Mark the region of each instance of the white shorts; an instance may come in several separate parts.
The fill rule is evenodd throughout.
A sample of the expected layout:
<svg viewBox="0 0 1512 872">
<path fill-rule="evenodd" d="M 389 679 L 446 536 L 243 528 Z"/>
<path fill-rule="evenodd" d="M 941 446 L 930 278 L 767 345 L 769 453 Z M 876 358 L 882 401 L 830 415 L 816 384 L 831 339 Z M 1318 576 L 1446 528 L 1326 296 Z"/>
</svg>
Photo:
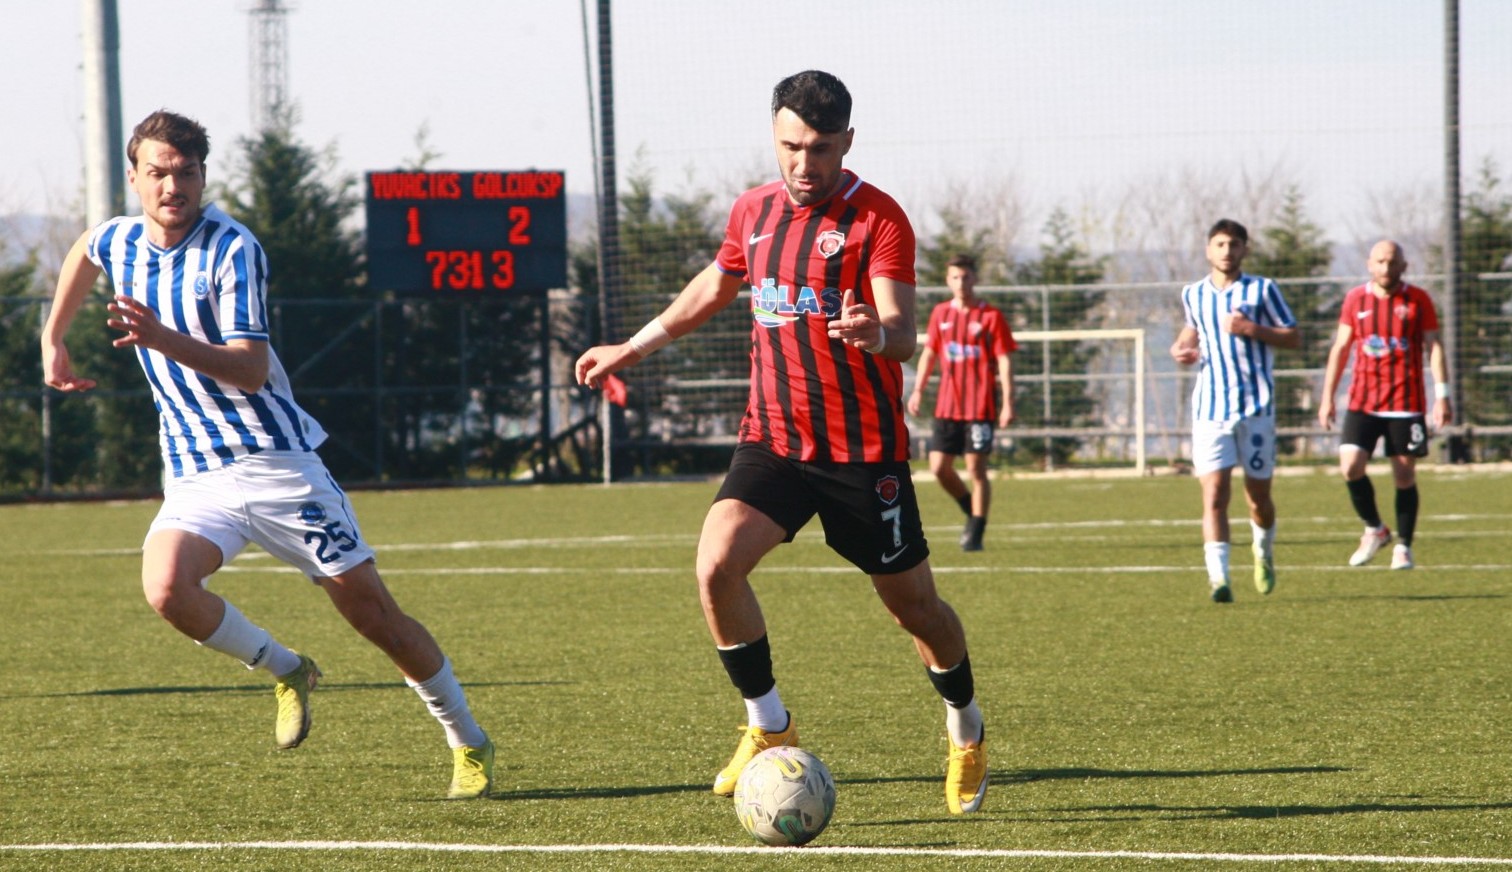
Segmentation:
<svg viewBox="0 0 1512 872">
<path fill-rule="evenodd" d="M 162 506 L 146 536 L 163 529 L 179 529 L 204 537 L 221 549 L 224 567 L 251 541 L 314 579 L 341 574 L 375 557 L 372 549 L 363 541 L 351 505 L 318 456 L 312 452 L 267 452 L 241 457 L 227 466 L 168 482 Z"/>
<path fill-rule="evenodd" d="M 1275 420 L 1273 416 L 1256 416 L 1227 421 L 1195 420 L 1193 424 L 1192 453 L 1195 474 L 1200 475 L 1239 466 L 1247 478 L 1271 479 L 1276 462 Z"/>
</svg>

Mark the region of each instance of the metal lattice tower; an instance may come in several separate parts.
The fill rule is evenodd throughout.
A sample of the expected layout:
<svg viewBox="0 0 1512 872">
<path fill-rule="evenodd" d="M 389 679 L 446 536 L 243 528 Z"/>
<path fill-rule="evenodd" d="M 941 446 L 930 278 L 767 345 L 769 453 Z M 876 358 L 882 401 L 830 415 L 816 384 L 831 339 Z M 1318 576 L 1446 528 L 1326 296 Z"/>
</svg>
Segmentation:
<svg viewBox="0 0 1512 872">
<path fill-rule="evenodd" d="M 254 0 L 250 10 L 250 61 L 251 105 L 253 130 L 261 132 L 276 124 L 287 102 L 287 74 L 286 15 L 290 7 L 282 0 Z"/>
</svg>

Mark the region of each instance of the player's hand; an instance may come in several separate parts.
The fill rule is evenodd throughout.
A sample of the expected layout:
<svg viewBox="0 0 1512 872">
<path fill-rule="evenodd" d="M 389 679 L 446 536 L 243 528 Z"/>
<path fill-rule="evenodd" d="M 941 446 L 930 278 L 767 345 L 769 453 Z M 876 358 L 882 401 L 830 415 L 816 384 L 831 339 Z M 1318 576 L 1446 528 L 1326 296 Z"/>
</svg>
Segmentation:
<svg viewBox="0 0 1512 872">
<path fill-rule="evenodd" d="M 1253 337 L 1255 324 L 1243 311 L 1236 310 L 1225 315 L 1220 318 L 1220 325 L 1224 331 L 1233 335 L 1244 337 Z"/>
<path fill-rule="evenodd" d="M 1453 417 L 1451 401 L 1446 398 L 1436 398 L 1433 407 L 1430 418 L 1430 424 L 1435 431 L 1442 431 L 1452 421 Z"/>
<path fill-rule="evenodd" d="M 1335 407 L 1333 399 L 1328 397 L 1323 397 L 1320 401 L 1317 418 L 1321 426 L 1330 430 L 1334 428 L 1335 412 Z"/>
<path fill-rule="evenodd" d="M 1010 402 L 1004 404 L 999 414 L 998 425 L 999 429 L 1004 429 L 1010 426 L 1016 419 L 1016 415 L 1013 404 Z"/>
<path fill-rule="evenodd" d="M 78 377 L 73 370 L 69 353 L 66 346 L 60 343 L 55 345 L 44 344 L 42 350 L 44 383 L 63 392 L 82 392 L 96 387 L 96 380 Z"/>
<path fill-rule="evenodd" d="M 911 416 L 917 416 L 921 407 L 921 394 L 917 391 L 912 391 L 907 399 L 906 408 L 907 414 Z"/>
<path fill-rule="evenodd" d="M 134 346 L 151 349 L 161 350 L 160 340 L 167 330 L 153 310 L 139 301 L 125 296 L 116 296 L 107 306 L 107 311 L 112 317 L 107 320 L 107 326 L 125 334 L 111 341 L 114 347 Z"/>
<path fill-rule="evenodd" d="M 876 347 L 882 338 L 883 326 L 877 311 L 873 306 L 856 302 L 853 289 L 848 289 L 843 293 L 840 317 L 829 322 L 828 336 L 833 339 L 838 339 L 855 348 L 863 350 Z"/>
<path fill-rule="evenodd" d="M 595 389 L 601 389 L 605 377 L 637 362 L 642 358 L 633 351 L 628 342 L 617 345 L 603 345 L 590 348 L 579 357 L 575 365 L 575 374 L 577 383 Z"/>
<path fill-rule="evenodd" d="M 1170 350 L 1172 356 L 1179 365 L 1190 365 L 1196 363 L 1200 356 L 1199 348 L 1194 344 L 1189 345 L 1178 343 L 1172 346 Z"/>
</svg>

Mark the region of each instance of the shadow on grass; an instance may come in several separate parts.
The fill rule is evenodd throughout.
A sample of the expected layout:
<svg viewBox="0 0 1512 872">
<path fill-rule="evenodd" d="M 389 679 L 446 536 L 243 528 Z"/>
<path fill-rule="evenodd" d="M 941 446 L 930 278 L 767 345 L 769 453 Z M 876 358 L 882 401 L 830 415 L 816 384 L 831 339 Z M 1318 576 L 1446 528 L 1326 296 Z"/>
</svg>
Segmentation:
<svg viewBox="0 0 1512 872">
<path fill-rule="evenodd" d="M 1250 806 L 1169 806 L 1153 805 L 1091 806 L 1076 808 L 1047 809 L 1046 811 L 1073 814 L 1095 812 L 1115 816 L 1106 819 L 1126 820 L 1131 816 L 1149 816 L 1173 820 L 1256 820 L 1380 813 L 1424 813 L 1498 811 L 1512 810 L 1512 802 L 1484 803 L 1407 802 L 1365 802 L 1334 805 Z"/>
<path fill-rule="evenodd" d="M 492 800 L 563 800 L 627 798 L 684 793 L 708 793 L 710 789 L 708 783 L 675 785 L 642 785 L 615 787 L 611 786 L 576 788 L 545 788 L 528 790 L 508 791 L 494 790 L 488 797 Z"/>
<path fill-rule="evenodd" d="M 272 683 L 265 685 L 201 686 L 166 686 L 115 688 L 55 693 L 33 694 L 0 695 L 4 699 L 139 696 L 186 694 L 264 694 L 272 688 Z M 408 689 L 403 682 L 332 683 L 327 681 L 321 681 L 318 688 L 319 693 L 377 690 Z M 465 682 L 463 688 L 546 686 L 572 685 L 576 682 L 548 680 L 535 681 L 495 682 Z"/>
<path fill-rule="evenodd" d="M 1075 767 L 1052 769 L 1027 769 L 993 774 L 993 783 L 1022 783 L 1043 780 L 1137 779 L 1206 778 L 1236 776 L 1308 774 L 1328 774 L 1350 771 L 1347 767 L 1327 766 L 1293 766 L 1238 769 L 1184 770 L 1121 770 Z"/>
<path fill-rule="evenodd" d="M 1194 778 L 1263 775 L 1332 773 L 1350 771 L 1344 767 L 1310 766 L 1212 770 L 1116 770 L 1076 768 L 995 772 L 992 777 L 993 785 L 1002 785 L 1047 780 L 1080 780 L 1096 778 Z M 570 788 L 548 788 L 514 791 L 495 791 L 490 797 L 495 800 L 520 800 L 524 799 L 563 800 L 590 798 L 622 798 L 681 793 L 706 793 L 710 788 L 705 782 L 691 785 L 647 785 Z M 869 777 L 836 779 L 837 788 L 843 788 L 848 785 L 873 785 L 914 783 L 935 785 L 942 782 L 942 774 L 931 773 L 927 775 Z"/>
</svg>

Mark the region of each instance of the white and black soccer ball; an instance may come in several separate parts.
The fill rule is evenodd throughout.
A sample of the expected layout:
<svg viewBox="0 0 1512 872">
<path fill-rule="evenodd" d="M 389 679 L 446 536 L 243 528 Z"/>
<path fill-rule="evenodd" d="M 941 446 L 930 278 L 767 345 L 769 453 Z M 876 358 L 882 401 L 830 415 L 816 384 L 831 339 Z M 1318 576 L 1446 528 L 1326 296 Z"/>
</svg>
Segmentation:
<svg viewBox="0 0 1512 872">
<path fill-rule="evenodd" d="M 743 828 L 761 843 L 773 846 L 796 846 L 805 844 L 819 835 L 830 821 L 834 809 L 836 793 L 832 776 L 823 762 L 810 752 L 794 747 L 780 746 L 760 752 L 742 770 L 734 795 L 735 810 Z"/>
</svg>

